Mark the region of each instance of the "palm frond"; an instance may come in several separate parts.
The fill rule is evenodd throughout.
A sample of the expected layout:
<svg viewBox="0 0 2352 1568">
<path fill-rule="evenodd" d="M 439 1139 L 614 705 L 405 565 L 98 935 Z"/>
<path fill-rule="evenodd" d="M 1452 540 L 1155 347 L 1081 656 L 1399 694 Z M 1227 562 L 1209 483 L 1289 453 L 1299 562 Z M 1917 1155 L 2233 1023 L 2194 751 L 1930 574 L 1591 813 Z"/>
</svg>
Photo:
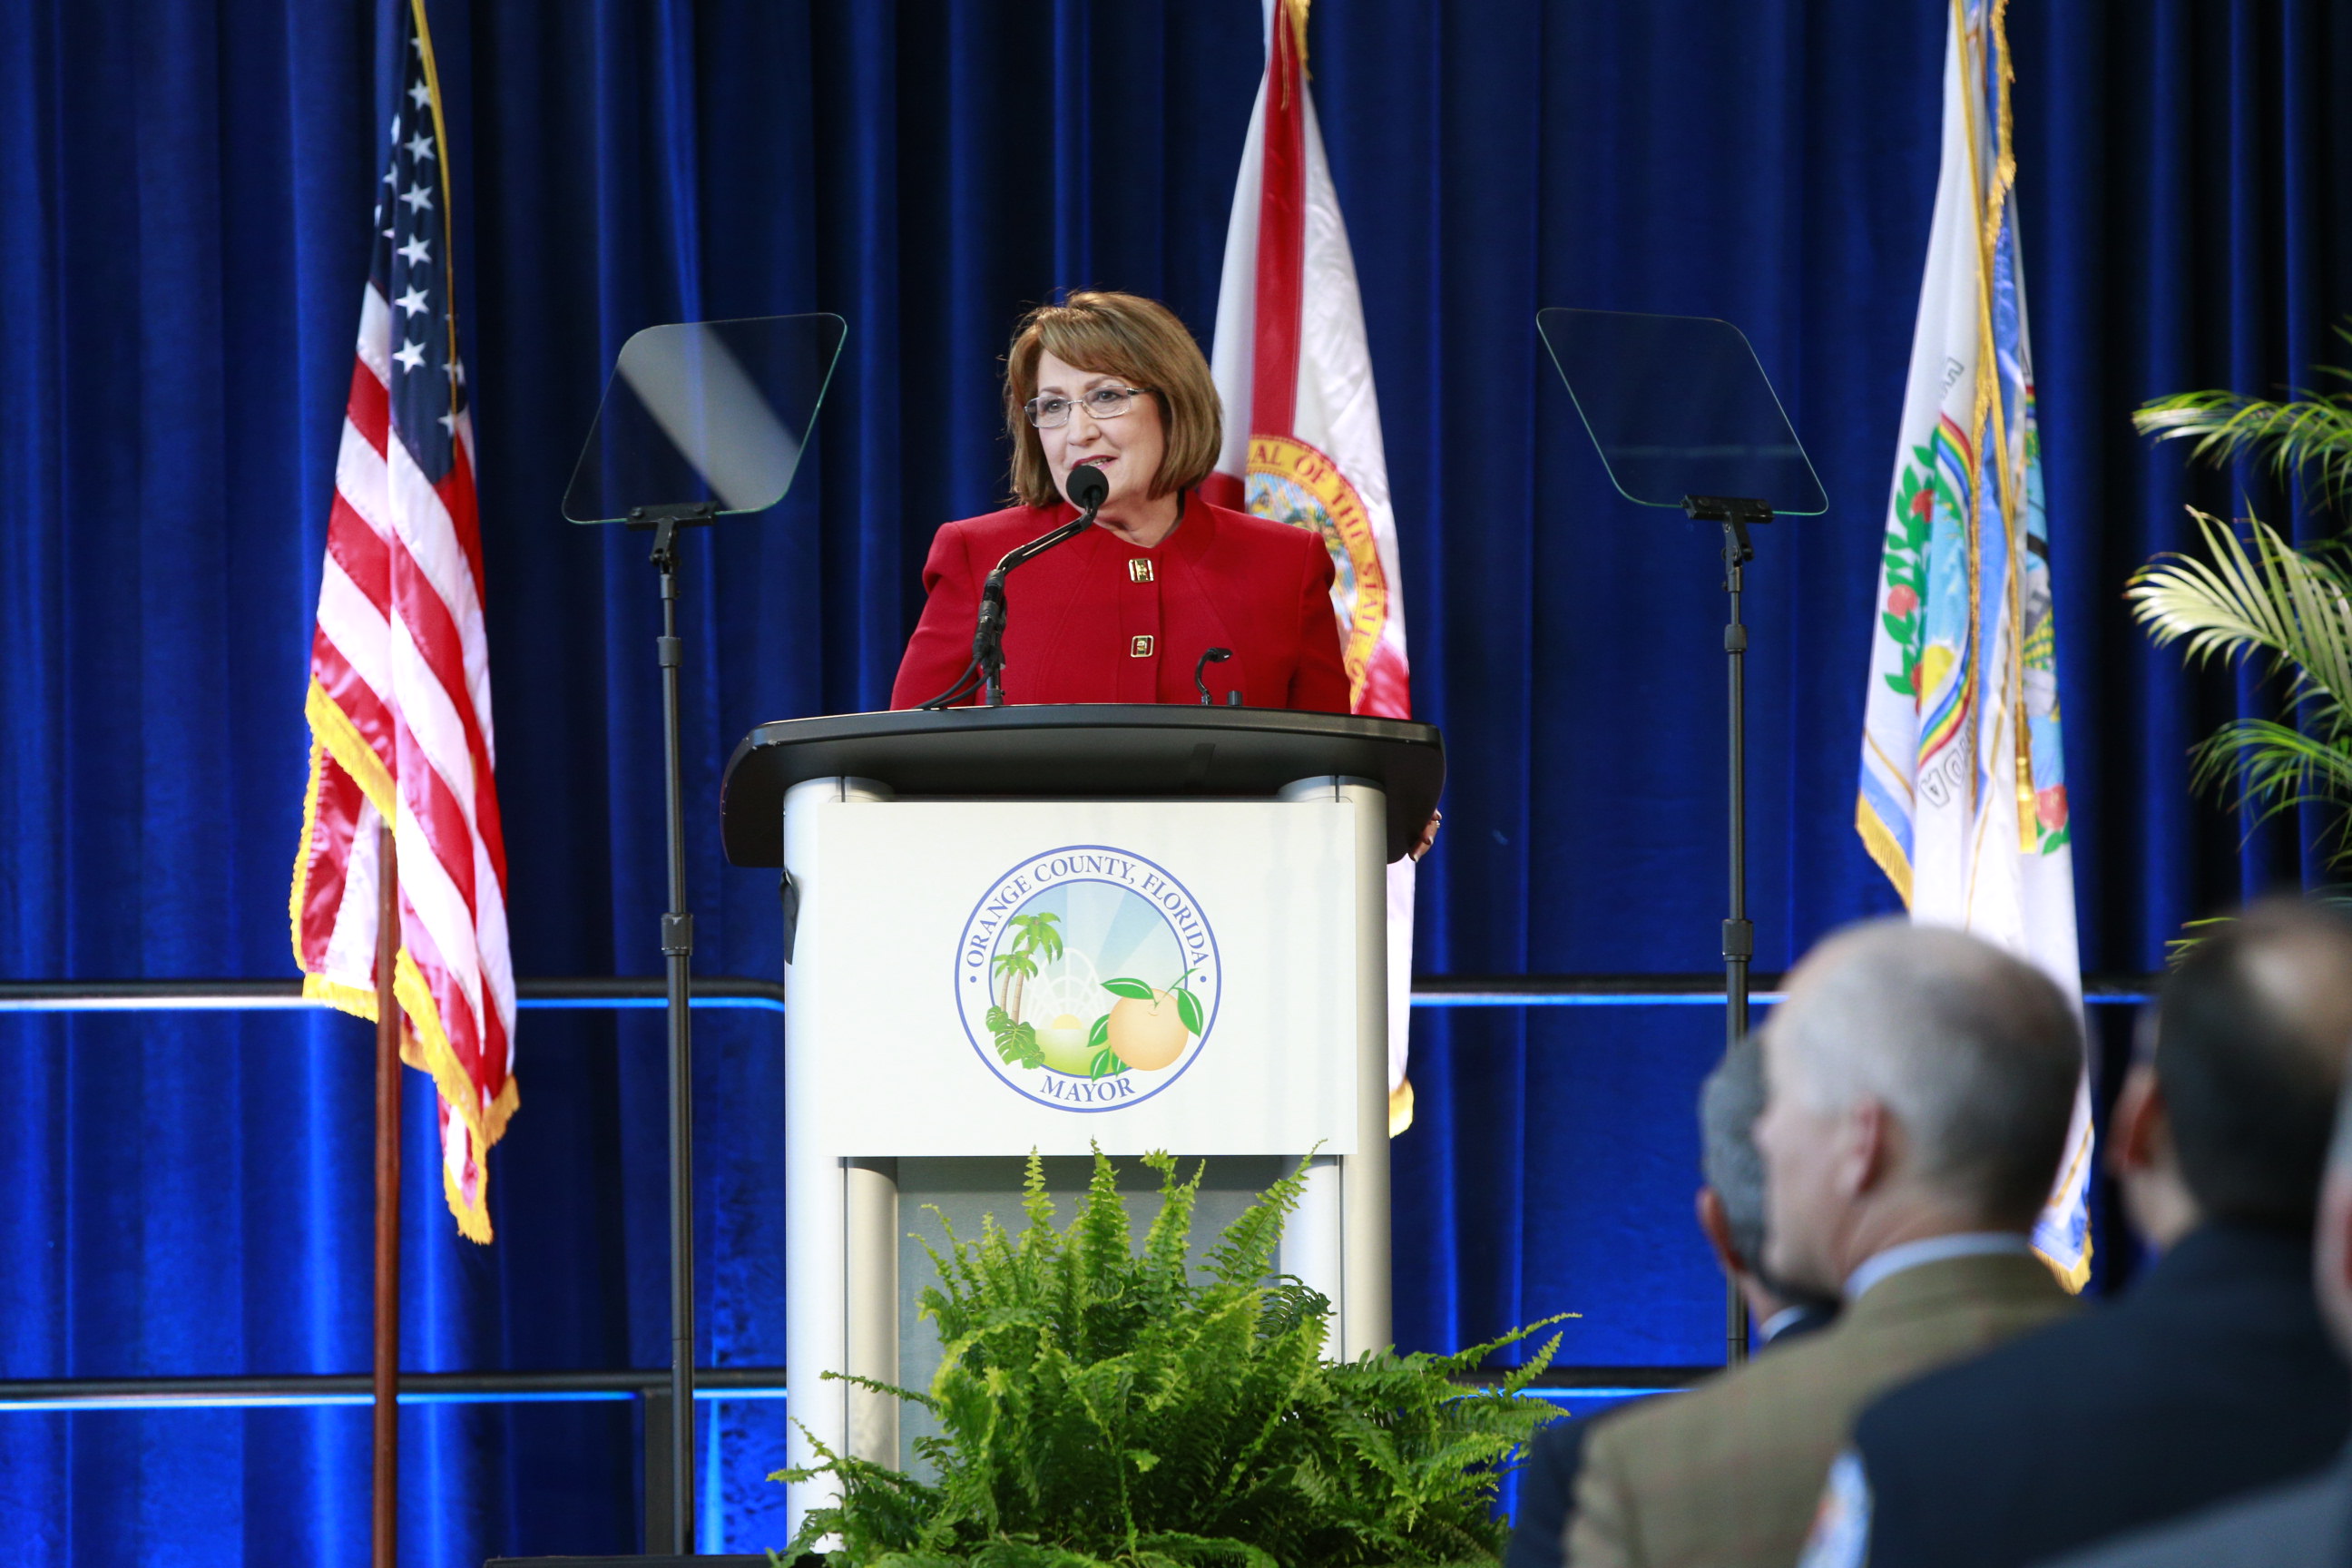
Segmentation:
<svg viewBox="0 0 2352 1568">
<path fill-rule="evenodd" d="M 2206 558 L 2164 555 L 2137 571 L 2128 582 L 2126 597 L 2158 647 L 2183 641 L 2189 662 L 2262 657 L 2269 671 L 2288 676 L 2292 722 L 2251 717 L 2227 723 L 2193 748 L 2192 784 L 2223 794 L 2252 828 L 2302 805 L 2317 805 L 2335 814 L 2327 856 L 2334 864 L 2352 866 L 2352 579 L 2338 552 L 2324 546 L 2299 552 L 2260 521 L 2248 519 L 2246 538 L 2217 518 L 2190 509 L 2206 546 Z"/>
<path fill-rule="evenodd" d="M 2190 392 L 2153 400 L 2133 414 L 2135 428 L 2159 440 L 2191 439 L 2193 458 L 2219 464 L 2242 457 L 2267 458 L 2270 469 L 2283 481 L 2300 470 L 2312 469 L 2331 499 L 2341 499 L 2352 486 L 2352 394 L 2322 395 L 2298 389 L 2295 397 L 2283 402 L 2254 398 L 2226 391 Z"/>
<path fill-rule="evenodd" d="M 2352 719 L 2352 577 L 2320 552 L 2297 552 L 2260 521 L 2249 520 L 2252 548 L 2221 520 L 2192 509 L 2210 559 L 2167 554 L 2141 568 L 2127 582 L 2126 599 L 2158 647 L 2184 639 L 2192 663 L 2218 657 L 2228 662 L 2260 652 L 2271 669 L 2291 675 L 2293 700 L 2306 705 L 2305 724 L 2323 737 L 2339 734 Z"/>
<path fill-rule="evenodd" d="M 2352 735 L 2325 740 L 2275 721 L 2242 718 L 2224 725 L 2192 749 L 2192 784 L 2227 794 L 2250 827 L 2308 804 L 2341 811 L 2352 798 Z M 2352 817 L 2336 832 L 2339 840 L 2352 828 Z"/>
<path fill-rule="evenodd" d="M 2236 921 L 2236 915 L 2221 915 L 2188 921 L 2182 925 L 2183 935 L 2169 941 L 2167 945 L 2166 963 L 2168 970 L 2176 967 L 2200 944 Z M 2342 918 L 2352 921 L 2352 889 L 2339 884 L 2306 889 L 2305 897 L 2315 903 L 2333 910 Z"/>
</svg>

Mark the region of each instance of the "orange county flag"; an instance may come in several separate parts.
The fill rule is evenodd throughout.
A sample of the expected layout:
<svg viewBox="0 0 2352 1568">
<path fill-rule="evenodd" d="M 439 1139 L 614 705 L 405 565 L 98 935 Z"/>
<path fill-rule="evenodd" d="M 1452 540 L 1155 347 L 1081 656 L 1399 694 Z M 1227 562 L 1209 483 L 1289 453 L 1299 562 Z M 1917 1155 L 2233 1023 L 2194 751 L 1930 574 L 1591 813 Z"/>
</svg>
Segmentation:
<svg viewBox="0 0 2352 1568">
<path fill-rule="evenodd" d="M 1212 360 L 1223 409 L 1224 444 L 1209 498 L 1318 532 L 1332 553 L 1338 572 L 1333 595 L 1355 713 L 1406 719 L 1411 711 L 1396 533 L 1358 282 L 1303 68 L 1307 0 L 1267 0 L 1266 67 L 1247 132 L 1228 230 Z M 1391 1133 L 1410 1125 L 1412 1100 L 1407 1068 L 1414 869 L 1409 858 L 1388 868 Z"/>
<path fill-rule="evenodd" d="M 362 303 L 321 580 L 305 711 L 311 734 L 310 772 L 291 898 L 294 949 L 308 994 L 374 1019 L 379 825 L 392 822 L 400 889 L 395 993 L 404 1016 L 403 1059 L 432 1075 L 438 1093 L 445 1194 L 462 1234 L 480 1243 L 491 1239 L 485 1159 L 519 1100 L 511 1067 L 515 1002 L 506 921 L 506 871 L 498 806 L 470 423 L 457 347 L 451 282 L 446 134 L 422 0 L 411 0 L 390 69 L 401 72 L 377 201 L 373 260 Z"/>
<path fill-rule="evenodd" d="M 1857 826 L 1866 847 L 1905 898 L 1915 921 L 1966 928 L 2033 962 L 2081 1003 L 2069 806 L 2064 779 L 2051 559 L 2052 521 L 2045 510 L 2010 136 L 2010 60 L 1998 0 L 1952 0 L 1945 74 L 1941 164 L 1883 545 L 1860 771 Z M 2035 1248 L 2077 1289 L 2091 1271 L 2088 1208 L 2093 1130 L 2086 1081 L 2078 1097 L 2061 1174 L 2034 1233 Z"/>
</svg>

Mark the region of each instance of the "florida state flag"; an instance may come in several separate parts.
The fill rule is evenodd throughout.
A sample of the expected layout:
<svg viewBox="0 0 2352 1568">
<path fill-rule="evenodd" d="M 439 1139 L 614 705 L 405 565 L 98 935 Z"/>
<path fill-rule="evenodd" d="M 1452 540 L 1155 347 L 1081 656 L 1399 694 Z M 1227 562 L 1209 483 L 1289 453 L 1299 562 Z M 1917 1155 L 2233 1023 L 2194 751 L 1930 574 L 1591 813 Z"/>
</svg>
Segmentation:
<svg viewBox="0 0 2352 1568">
<path fill-rule="evenodd" d="M 1211 500 L 1314 531 L 1325 540 L 1338 569 L 1333 595 L 1355 713 L 1407 719 L 1411 711 L 1397 542 L 1357 277 L 1303 70 L 1307 0 L 1266 0 L 1266 67 L 1245 140 L 1228 231 L 1212 366 L 1223 405 L 1224 443 L 1218 473 L 1205 488 Z M 1406 1077 L 1414 877 L 1411 859 L 1388 869 L 1391 1134 L 1412 1121 L 1412 1089 Z"/>
<path fill-rule="evenodd" d="M 498 805 L 470 426 L 453 314 L 446 139 L 422 0 L 409 0 L 391 70 L 397 98 L 376 199 L 374 255 L 363 301 L 328 532 L 305 712 L 312 736 L 310 773 L 291 898 L 294 949 L 308 994 L 374 1020 L 380 824 L 394 825 L 401 923 L 394 987 L 404 1015 L 403 1059 L 432 1075 L 438 1091 L 446 1197 L 463 1235 L 489 1242 L 486 1155 L 519 1101 L 512 1069 L 514 996 L 505 911 L 506 872 Z"/>
</svg>

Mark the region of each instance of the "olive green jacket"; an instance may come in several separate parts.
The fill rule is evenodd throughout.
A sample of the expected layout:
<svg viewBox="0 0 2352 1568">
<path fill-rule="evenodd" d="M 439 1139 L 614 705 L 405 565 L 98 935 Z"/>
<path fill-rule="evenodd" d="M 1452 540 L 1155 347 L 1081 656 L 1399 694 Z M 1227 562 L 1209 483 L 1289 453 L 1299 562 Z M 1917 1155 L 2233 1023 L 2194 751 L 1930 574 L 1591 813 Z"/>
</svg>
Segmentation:
<svg viewBox="0 0 2352 1568">
<path fill-rule="evenodd" d="M 2071 1309 L 2072 1300 L 2042 1261 L 2021 1254 L 1979 1254 L 1924 1263 L 1889 1276 L 1868 1289 L 1830 1329 L 1683 1393 L 1656 1398 L 1595 1426 L 1590 1438 L 1567 1540 L 1569 1568 L 1793 1568 L 1806 1539 L 1829 1468 L 1861 1409 L 1880 1393 L 2050 1321 Z"/>
</svg>

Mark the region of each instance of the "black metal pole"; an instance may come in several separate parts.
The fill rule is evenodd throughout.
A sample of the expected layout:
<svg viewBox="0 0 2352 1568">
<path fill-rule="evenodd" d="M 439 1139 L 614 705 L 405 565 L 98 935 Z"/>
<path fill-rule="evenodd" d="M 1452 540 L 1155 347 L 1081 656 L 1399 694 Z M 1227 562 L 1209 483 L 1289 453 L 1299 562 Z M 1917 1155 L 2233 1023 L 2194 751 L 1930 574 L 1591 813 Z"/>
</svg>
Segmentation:
<svg viewBox="0 0 2352 1568">
<path fill-rule="evenodd" d="M 1748 917 L 1745 900 L 1744 658 L 1748 641 L 1742 617 L 1743 568 L 1752 553 L 1744 521 L 1736 513 L 1723 521 L 1725 579 L 1728 613 L 1724 639 L 1727 675 L 1728 839 L 1727 870 L 1728 914 L 1723 924 L 1722 949 L 1725 966 L 1727 1051 L 1738 1045 L 1748 1032 L 1748 969 L 1754 952 L 1753 927 Z M 1737 1278 L 1727 1280 L 1727 1362 L 1736 1367 L 1747 1359 L 1748 1333 L 1747 1308 Z"/>
<path fill-rule="evenodd" d="M 1723 647 L 1727 657 L 1727 872 L 1728 912 L 1721 930 L 1725 979 L 1727 1053 L 1748 1035 L 1749 969 L 1754 954 L 1754 928 L 1747 914 L 1745 881 L 1746 835 L 1744 700 L 1744 661 L 1748 637 L 1741 616 L 1745 565 L 1755 557 L 1748 526 L 1769 521 L 1774 514 L 1769 502 L 1754 498 L 1685 494 L 1682 509 L 1694 520 L 1719 521 L 1723 531 L 1724 587 L 1728 604 Z M 1747 1359 L 1748 1349 L 1748 1309 L 1737 1278 L 1727 1279 L 1727 1363 L 1737 1366 Z M 1748 1259 L 1751 1268 L 1762 1260 Z"/>
<path fill-rule="evenodd" d="M 659 571 L 664 627 L 656 647 L 663 684 L 668 907 L 661 921 L 661 943 L 667 964 L 672 1351 L 669 1387 L 670 1552 L 680 1556 L 694 1554 L 693 1472 L 695 1331 L 692 1152 L 693 1139 L 690 1004 L 693 924 L 687 900 L 682 788 L 679 679 L 683 646 L 677 630 L 678 519 L 662 518 L 657 523 L 652 560 Z"/>
</svg>

